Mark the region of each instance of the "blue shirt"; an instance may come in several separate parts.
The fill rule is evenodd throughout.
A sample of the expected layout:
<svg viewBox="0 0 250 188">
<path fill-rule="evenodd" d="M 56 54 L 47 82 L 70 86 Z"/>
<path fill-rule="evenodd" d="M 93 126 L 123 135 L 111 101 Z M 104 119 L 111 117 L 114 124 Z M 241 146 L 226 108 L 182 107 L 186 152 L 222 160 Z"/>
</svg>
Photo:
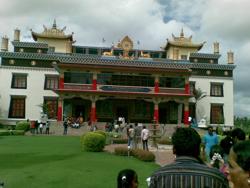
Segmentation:
<svg viewBox="0 0 250 188">
<path fill-rule="evenodd" d="M 205 151 L 207 156 L 209 156 L 212 145 L 213 146 L 218 144 L 218 138 L 217 134 L 213 132 L 213 134 L 211 135 L 208 133 L 205 134 L 202 140 L 202 143 L 205 144 Z"/>
</svg>

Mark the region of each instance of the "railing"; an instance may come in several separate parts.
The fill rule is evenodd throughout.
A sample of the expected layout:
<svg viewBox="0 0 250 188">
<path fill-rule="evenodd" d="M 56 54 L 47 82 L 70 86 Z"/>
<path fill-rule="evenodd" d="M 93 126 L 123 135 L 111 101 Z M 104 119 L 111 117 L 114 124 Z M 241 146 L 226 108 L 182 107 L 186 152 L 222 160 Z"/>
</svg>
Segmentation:
<svg viewBox="0 0 250 188">
<path fill-rule="evenodd" d="M 175 94 L 173 93 L 180 94 L 185 94 L 185 88 L 164 88 L 160 87 L 159 89 L 159 93 L 168 93 Z"/>
<path fill-rule="evenodd" d="M 79 90 L 91 90 L 92 88 L 92 84 L 82 84 L 68 83 L 64 83 L 64 89 Z"/>
<path fill-rule="evenodd" d="M 149 93 L 153 94 L 154 92 L 154 87 L 133 86 L 131 86 L 113 85 L 97 85 L 97 91 L 112 92 L 126 92 L 145 93 Z M 68 83 L 64 83 L 64 89 L 75 90 L 92 90 L 92 84 L 84 84 Z M 159 89 L 159 93 L 164 94 L 164 93 L 177 94 L 185 94 L 185 88 L 164 88 L 160 87 Z"/>
</svg>

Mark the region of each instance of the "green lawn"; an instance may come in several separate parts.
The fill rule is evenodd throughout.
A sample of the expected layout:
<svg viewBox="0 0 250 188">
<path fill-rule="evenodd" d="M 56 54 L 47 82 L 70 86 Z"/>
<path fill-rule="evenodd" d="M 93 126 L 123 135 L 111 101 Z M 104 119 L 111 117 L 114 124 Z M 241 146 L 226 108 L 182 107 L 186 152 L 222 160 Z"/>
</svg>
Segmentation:
<svg viewBox="0 0 250 188">
<path fill-rule="evenodd" d="M 84 152 L 80 150 L 80 137 L 46 136 L 0 136 L 0 181 L 4 181 L 6 188 L 67 188 L 106 188 L 116 187 L 116 177 L 120 169 L 131 168 L 136 170 L 139 176 L 139 187 L 147 187 L 145 180 L 155 169 L 160 167 L 154 163 L 148 163 L 140 161 L 132 157 L 122 157 L 103 152 L 97 153 Z"/>
</svg>

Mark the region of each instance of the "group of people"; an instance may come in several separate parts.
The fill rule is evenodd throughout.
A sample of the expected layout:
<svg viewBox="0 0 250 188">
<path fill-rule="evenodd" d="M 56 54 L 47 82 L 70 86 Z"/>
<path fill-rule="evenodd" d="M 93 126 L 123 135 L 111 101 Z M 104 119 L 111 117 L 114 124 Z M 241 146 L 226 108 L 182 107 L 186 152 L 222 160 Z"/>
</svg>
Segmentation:
<svg viewBox="0 0 250 188">
<path fill-rule="evenodd" d="M 141 141 L 144 150 L 148 150 L 148 141 L 150 134 L 149 136 L 149 131 L 144 124 L 142 127 L 142 125 L 138 126 L 138 122 L 137 124 L 136 122 L 134 127 L 132 124 L 127 127 L 128 146 L 128 148 L 132 149 L 136 149 L 140 146 L 139 145 Z"/>
<path fill-rule="evenodd" d="M 45 120 L 47 121 L 35 120 L 37 121 L 30 121 L 30 130 L 32 134 L 49 134 L 50 132 L 50 126 L 49 121 Z"/>
<path fill-rule="evenodd" d="M 250 188 L 250 140 L 246 140 L 246 135 L 243 130 L 237 128 L 228 133 L 226 137 L 219 142 L 218 137 L 211 126 L 208 129 L 208 133 L 201 138 L 197 131 L 191 127 L 187 128 L 179 127 L 176 130 L 172 136 L 173 152 L 176 156 L 176 158 L 174 162 L 158 169 L 148 178 L 148 186 L 151 188 L 186 188 L 190 187 L 199 188 Z M 117 188 L 138 188 L 138 175 L 133 169 L 125 169 L 120 171 L 117 178 Z M 202 158 L 201 145 L 204 145 L 204 151 L 206 155 L 205 161 Z"/>
</svg>

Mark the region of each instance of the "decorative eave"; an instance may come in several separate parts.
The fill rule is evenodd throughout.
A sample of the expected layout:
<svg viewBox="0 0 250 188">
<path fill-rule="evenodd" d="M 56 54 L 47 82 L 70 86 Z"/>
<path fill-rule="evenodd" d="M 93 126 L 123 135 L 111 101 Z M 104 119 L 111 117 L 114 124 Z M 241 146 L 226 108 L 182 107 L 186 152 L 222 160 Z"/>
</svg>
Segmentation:
<svg viewBox="0 0 250 188">
<path fill-rule="evenodd" d="M 190 56 L 190 58 L 195 58 L 210 59 L 219 59 L 221 55 L 220 54 L 216 54 L 202 53 L 191 53 Z"/>
<path fill-rule="evenodd" d="M 200 43 L 193 43 L 192 40 L 192 35 L 189 37 L 188 38 L 184 36 L 184 34 L 183 29 L 182 29 L 179 37 L 177 37 L 172 34 L 172 36 L 173 40 L 171 40 L 167 39 L 167 43 L 165 47 L 164 48 L 165 50 L 169 50 L 167 49 L 172 46 L 174 47 L 191 48 L 197 48 L 195 49 L 200 50 L 203 46 L 205 43 L 206 42 Z"/>
<path fill-rule="evenodd" d="M 25 42 L 13 41 L 12 43 L 14 47 L 27 48 L 35 48 L 44 49 L 48 49 L 48 44 L 44 43 L 30 42 Z"/>
<path fill-rule="evenodd" d="M 167 43 L 165 47 L 163 48 L 166 50 L 172 46 L 175 47 L 190 48 L 197 48 L 195 49 L 200 50 L 203 46 L 205 43 L 206 42 L 196 44 L 192 43 L 180 42 L 171 41 L 167 40 Z"/>
<path fill-rule="evenodd" d="M 38 33 L 31 31 L 32 36 L 35 41 L 37 41 L 37 38 L 44 38 L 59 39 L 70 39 L 68 40 L 73 41 L 73 37 L 72 34 L 68 35 L 64 35 L 60 36 L 61 35 L 52 34 Z"/>
<path fill-rule="evenodd" d="M 58 29 L 56 24 L 56 20 L 54 20 L 54 22 L 52 26 L 53 27 L 48 29 L 46 26 L 42 26 L 44 27 L 44 31 L 42 33 L 38 33 L 34 32 L 31 30 L 31 33 L 34 40 L 37 41 L 38 38 L 46 38 L 50 39 L 48 38 L 55 39 L 70 39 L 68 40 L 73 41 L 73 33 L 68 35 L 65 35 L 64 30 L 67 28 L 65 27 L 62 29 Z"/>
<path fill-rule="evenodd" d="M 191 69 L 203 69 L 208 70 L 206 69 L 217 70 L 234 70 L 236 67 L 236 65 L 216 64 L 200 63 L 190 63 L 191 67 Z"/>
<path fill-rule="evenodd" d="M 180 61 L 176 62 L 176 61 L 164 59 L 166 60 L 161 62 L 156 61 L 152 61 L 146 60 L 148 61 L 138 60 L 128 60 L 116 58 L 104 58 L 101 56 L 91 56 L 87 55 L 87 56 L 82 55 L 81 57 L 73 56 L 59 56 L 58 58 L 59 62 L 60 62 L 58 66 L 60 67 L 64 66 L 77 65 L 102 66 L 118 67 L 137 68 L 143 68 L 155 70 L 157 69 L 163 71 L 164 71 L 168 70 L 172 72 L 178 71 L 183 72 L 190 73 L 190 69 L 191 65 L 186 61 Z"/>
<path fill-rule="evenodd" d="M 55 60 L 56 62 L 57 58 L 57 55 L 52 54 L 38 53 L 33 53 L 17 52 L 0 52 L 0 57 L 8 58 L 13 59 L 23 59 L 40 60 L 53 60 L 51 61 Z"/>
</svg>

